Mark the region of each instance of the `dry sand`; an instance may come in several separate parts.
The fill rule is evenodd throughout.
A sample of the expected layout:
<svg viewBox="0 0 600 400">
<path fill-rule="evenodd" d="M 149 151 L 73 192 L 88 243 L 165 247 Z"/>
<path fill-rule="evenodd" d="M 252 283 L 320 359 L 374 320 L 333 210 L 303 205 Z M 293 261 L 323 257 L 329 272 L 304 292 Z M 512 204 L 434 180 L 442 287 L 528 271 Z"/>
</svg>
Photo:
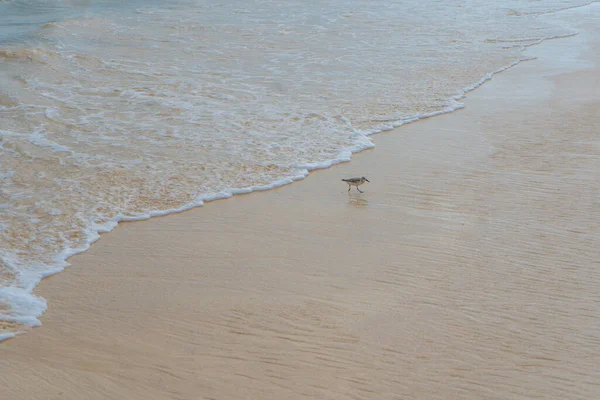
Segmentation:
<svg viewBox="0 0 600 400">
<path fill-rule="evenodd" d="M 235 197 L 180 214 L 120 226 L 85 253 L 72 258 L 69 270 L 44 281 L 36 292 L 50 301 L 42 327 L 0 344 L 0 396 L 1 400 L 90 399 L 496 399 L 600 399 L 600 185 L 597 178 L 600 171 L 600 74 L 597 42 L 583 55 L 585 62 L 560 65 L 552 55 L 573 53 L 590 34 L 546 43 L 529 51 L 540 58 L 517 66 L 469 95 L 465 110 L 419 122 L 375 137 L 377 149 L 356 155 L 351 163 L 314 173 L 305 180 L 276 190 Z M 348 192 L 339 178 L 364 174 L 373 182 L 362 187 L 366 193 Z"/>
</svg>

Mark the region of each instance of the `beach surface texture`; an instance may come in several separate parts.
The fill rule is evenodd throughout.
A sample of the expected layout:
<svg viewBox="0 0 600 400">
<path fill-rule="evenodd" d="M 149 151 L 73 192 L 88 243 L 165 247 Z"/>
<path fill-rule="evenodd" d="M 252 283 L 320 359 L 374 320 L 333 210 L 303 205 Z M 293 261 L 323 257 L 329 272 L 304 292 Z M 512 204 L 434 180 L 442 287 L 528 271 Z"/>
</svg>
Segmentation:
<svg viewBox="0 0 600 400">
<path fill-rule="evenodd" d="M 562 12 L 578 34 L 529 47 L 525 52 L 533 58 L 497 75 L 464 98 L 464 109 L 411 123 L 371 137 L 377 148 L 355 154 L 350 162 L 312 172 L 306 179 L 279 188 L 208 202 L 202 207 L 144 221 L 121 223 L 85 252 L 69 258 L 70 268 L 43 280 L 33 292 L 48 301 L 48 311 L 39 317 L 43 325 L 0 343 L 0 396 L 1 400 L 330 399 L 600 399 L 600 99 L 600 3 Z M 340 178 L 367 176 L 371 180 L 352 192 Z"/>
</svg>

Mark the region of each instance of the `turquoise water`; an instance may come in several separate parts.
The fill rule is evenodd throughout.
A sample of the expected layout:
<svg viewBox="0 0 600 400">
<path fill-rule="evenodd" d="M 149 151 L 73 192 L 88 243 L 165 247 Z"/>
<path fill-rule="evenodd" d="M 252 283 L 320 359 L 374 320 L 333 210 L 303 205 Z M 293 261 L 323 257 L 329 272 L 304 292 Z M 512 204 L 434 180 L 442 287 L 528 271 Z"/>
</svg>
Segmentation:
<svg viewBox="0 0 600 400">
<path fill-rule="evenodd" d="M 34 0 L 2 0 L 0 4 L 0 44 L 32 43 L 40 39 L 38 35 L 39 29 L 46 24 L 70 19 L 90 17 L 94 15 L 117 13 L 122 15 L 134 13 L 138 7 L 147 7 L 172 6 L 179 2 L 149 1 L 88 1 L 82 0 L 64 1 L 56 0 L 52 1 Z"/>
</svg>

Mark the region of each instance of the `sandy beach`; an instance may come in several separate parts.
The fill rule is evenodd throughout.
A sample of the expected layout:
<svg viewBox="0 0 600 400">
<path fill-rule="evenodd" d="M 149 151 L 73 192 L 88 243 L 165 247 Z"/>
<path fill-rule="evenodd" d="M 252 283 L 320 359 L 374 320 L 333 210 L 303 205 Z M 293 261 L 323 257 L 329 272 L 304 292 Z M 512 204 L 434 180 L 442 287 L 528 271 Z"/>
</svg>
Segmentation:
<svg viewBox="0 0 600 400">
<path fill-rule="evenodd" d="M 527 51 L 538 59 L 521 63 L 467 95 L 463 110 L 410 124 L 375 136 L 376 148 L 354 155 L 352 162 L 312 173 L 305 180 L 274 190 L 219 200 L 189 211 L 140 222 L 121 224 L 82 254 L 70 258 L 71 268 L 42 282 L 35 292 L 48 300 L 49 308 L 41 319 L 43 326 L 0 344 L 1 400 L 100 399 L 587 399 L 600 398 L 600 186 L 598 182 L 600 115 L 600 30 L 587 25 L 579 36 L 546 42 Z M 348 192 L 340 178 L 365 175 L 372 182 Z"/>
</svg>

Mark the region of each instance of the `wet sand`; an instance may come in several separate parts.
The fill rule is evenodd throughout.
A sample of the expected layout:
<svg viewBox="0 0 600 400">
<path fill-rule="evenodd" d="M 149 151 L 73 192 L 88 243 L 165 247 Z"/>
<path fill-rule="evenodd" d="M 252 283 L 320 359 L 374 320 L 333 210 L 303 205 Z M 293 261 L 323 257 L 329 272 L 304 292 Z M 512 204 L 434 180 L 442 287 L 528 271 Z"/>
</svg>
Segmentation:
<svg viewBox="0 0 600 400">
<path fill-rule="evenodd" d="M 600 94 L 599 42 L 591 42 L 580 63 L 559 63 L 556 54 L 570 55 L 598 32 L 589 27 L 588 34 L 546 43 L 528 52 L 539 57 L 499 75 L 467 97 L 464 110 L 411 124 L 375 137 L 376 149 L 355 155 L 351 163 L 316 172 L 303 181 L 275 190 L 234 197 L 186 212 L 142 222 L 122 224 L 83 254 L 72 258 L 69 270 L 43 281 L 36 292 L 48 300 L 50 309 L 42 318 L 43 326 L 0 344 L 0 383 L 3 400 L 56 399 L 491 399 L 600 399 L 600 185 L 597 178 L 600 171 Z M 347 193 L 341 177 L 365 175 L 373 182 Z"/>
</svg>

